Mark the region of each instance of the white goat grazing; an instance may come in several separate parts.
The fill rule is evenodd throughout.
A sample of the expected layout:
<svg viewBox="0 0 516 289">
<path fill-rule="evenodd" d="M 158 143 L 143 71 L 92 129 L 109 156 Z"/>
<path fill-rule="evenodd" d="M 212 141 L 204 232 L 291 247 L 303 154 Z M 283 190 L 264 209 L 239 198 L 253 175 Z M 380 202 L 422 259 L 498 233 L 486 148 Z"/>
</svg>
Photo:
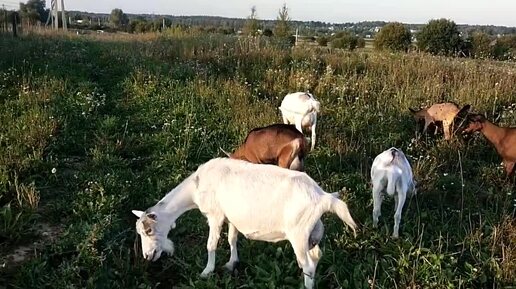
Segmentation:
<svg viewBox="0 0 516 289">
<path fill-rule="evenodd" d="M 413 175 L 411 167 L 403 152 L 394 146 L 378 155 L 374 160 L 372 165 L 371 172 L 373 200 L 374 209 L 373 210 L 373 225 L 376 229 L 378 223 L 378 219 L 381 214 L 382 195 L 382 191 L 385 190 L 389 196 L 394 196 L 395 202 L 395 208 L 393 238 L 399 238 L 398 234 L 402 211 L 407 195 L 412 193 L 416 193 L 415 187 L 416 183 L 413 179 Z"/>
<path fill-rule="evenodd" d="M 316 100 L 313 95 L 307 92 L 294 92 L 286 95 L 283 100 L 279 108 L 282 114 L 283 122 L 286 124 L 294 124 L 299 131 L 303 132 L 302 128 L 304 128 L 311 131 L 311 150 L 314 150 L 316 139 L 316 133 L 317 113 L 320 112 L 320 102 Z"/>
<path fill-rule="evenodd" d="M 167 238 L 168 231 L 175 226 L 176 219 L 186 211 L 197 208 L 206 216 L 209 226 L 209 234 L 207 243 L 208 257 L 207 265 L 200 275 L 206 278 L 215 268 L 215 252 L 223 223 L 228 222 L 228 241 L 230 245 L 230 258 L 225 267 L 231 271 L 238 260 L 236 244 L 238 231 L 249 239 L 273 242 L 289 240 L 294 250 L 298 263 L 304 274 L 304 283 L 307 288 L 312 288 L 317 264 L 322 254 L 318 245 L 323 235 L 323 227 L 320 218 L 324 212 L 333 212 L 355 232 L 356 225 L 349 212 L 346 204 L 334 195 L 325 192 L 305 173 L 265 164 L 256 164 L 245 161 L 228 158 L 215 158 L 202 165 L 155 205 L 145 211 L 131 211 L 139 218 L 136 224 L 136 229 L 141 238 L 142 252 L 145 259 L 154 261 L 158 259 L 162 252 L 173 253 L 174 247 L 172 241 Z"/>
</svg>

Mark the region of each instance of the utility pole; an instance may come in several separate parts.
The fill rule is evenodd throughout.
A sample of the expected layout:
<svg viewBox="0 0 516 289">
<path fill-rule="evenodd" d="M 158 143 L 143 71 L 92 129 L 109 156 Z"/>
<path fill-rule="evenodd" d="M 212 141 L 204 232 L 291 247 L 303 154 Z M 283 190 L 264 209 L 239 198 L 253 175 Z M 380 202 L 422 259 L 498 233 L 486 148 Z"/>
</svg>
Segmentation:
<svg viewBox="0 0 516 289">
<path fill-rule="evenodd" d="M 14 11 L 12 14 L 12 26 L 13 36 L 16 37 L 17 37 L 17 24 L 18 26 L 17 20 L 19 16 L 18 17 L 18 12 Z"/>
<path fill-rule="evenodd" d="M 57 0 L 51 0 L 51 11 L 50 11 L 52 15 L 52 23 L 55 30 L 58 30 L 58 21 L 59 23 L 58 16 L 58 11 Z"/>
<path fill-rule="evenodd" d="M 64 0 L 61 0 L 62 21 L 63 23 L 62 22 L 63 30 L 66 31 L 67 31 L 67 22 L 65 8 L 64 4 Z"/>
<path fill-rule="evenodd" d="M 2 4 L 2 6 L 4 13 L 4 19 L 2 25 L 2 27 L 3 31 L 7 32 L 7 21 L 8 23 L 7 14 L 7 10 L 5 8 L 5 4 Z"/>
<path fill-rule="evenodd" d="M 162 31 L 165 30 L 165 18 L 163 18 L 162 23 Z"/>
</svg>

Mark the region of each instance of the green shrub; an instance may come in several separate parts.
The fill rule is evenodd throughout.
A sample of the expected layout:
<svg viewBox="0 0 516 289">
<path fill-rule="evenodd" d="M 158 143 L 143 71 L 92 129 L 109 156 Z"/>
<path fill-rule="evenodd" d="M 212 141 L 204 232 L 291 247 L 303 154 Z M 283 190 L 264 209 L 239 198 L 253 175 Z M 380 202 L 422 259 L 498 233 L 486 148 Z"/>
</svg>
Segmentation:
<svg viewBox="0 0 516 289">
<path fill-rule="evenodd" d="M 394 23 L 390 23 L 381 28 L 381 30 L 375 35 L 374 42 L 374 47 L 379 50 L 402 51 L 407 51 L 410 45 L 412 40 L 412 36 L 410 30 L 401 23 L 395 22 Z"/>
</svg>

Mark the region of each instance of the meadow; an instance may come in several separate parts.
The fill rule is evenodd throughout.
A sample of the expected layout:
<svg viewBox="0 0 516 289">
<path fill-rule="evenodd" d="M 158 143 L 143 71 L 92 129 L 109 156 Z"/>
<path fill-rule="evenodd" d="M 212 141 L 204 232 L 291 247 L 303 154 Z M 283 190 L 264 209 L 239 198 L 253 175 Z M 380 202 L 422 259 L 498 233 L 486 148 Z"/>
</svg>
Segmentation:
<svg viewBox="0 0 516 289">
<path fill-rule="evenodd" d="M 282 121 L 278 108 L 283 96 L 289 92 L 311 90 L 322 104 L 317 127 L 317 146 L 306 159 L 306 172 L 328 192 L 340 191 L 361 231 L 355 238 L 336 216 L 323 216 L 326 231 L 322 244 L 323 256 L 316 271 L 316 288 L 514 288 L 516 284 L 516 191 L 504 174 L 498 154 L 481 135 L 457 136 L 451 141 L 418 133 L 408 107 L 416 108 L 447 100 L 472 105 L 472 110 L 503 126 L 516 125 L 516 63 L 439 57 L 416 53 L 394 54 L 365 51 L 352 52 L 313 47 L 289 47 L 283 43 L 265 38 L 250 39 L 170 29 L 163 34 L 74 36 L 30 34 L 17 39 L 0 36 L 0 284 L 12 288 L 302 288 L 302 278 L 291 247 L 287 242 L 271 244 L 238 238 L 240 264 L 232 276 L 221 268 L 229 256 L 225 228 L 218 244 L 216 273 L 206 280 L 198 277 L 205 265 L 208 228 L 204 217 L 197 211 L 186 212 L 169 235 L 176 245 L 176 253 L 152 263 L 144 262 L 137 248 L 134 209 L 143 210 L 156 202 L 206 160 L 223 155 L 218 147 L 231 151 L 242 142 L 249 129 Z M 394 208 L 392 199 L 385 200 L 378 230 L 373 230 L 370 167 L 374 156 L 393 145 L 406 152 L 419 185 L 418 194 L 405 202 L 398 241 L 391 239 Z M 21 246 L 27 247 L 25 260 L 13 260 L 12 253 Z"/>
</svg>

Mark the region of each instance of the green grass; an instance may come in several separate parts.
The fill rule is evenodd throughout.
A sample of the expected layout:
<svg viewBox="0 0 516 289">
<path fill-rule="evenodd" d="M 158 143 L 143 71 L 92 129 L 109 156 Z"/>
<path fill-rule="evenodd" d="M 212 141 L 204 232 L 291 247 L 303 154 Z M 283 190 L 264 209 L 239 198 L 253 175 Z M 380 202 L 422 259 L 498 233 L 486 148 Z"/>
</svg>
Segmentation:
<svg viewBox="0 0 516 289">
<path fill-rule="evenodd" d="M 326 191 L 347 190 L 342 196 L 362 229 L 355 240 L 335 216 L 324 216 L 326 231 L 322 244 L 323 256 L 316 273 L 317 288 L 507 288 L 515 286 L 516 256 L 516 192 L 504 176 L 497 153 L 481 136 L 444 142 L 441 137 L 419 136 L 408 109 L 448 100 L 472 105 L 474 110 L 503 125 L 516 124 L 516 64 L 508 63 L 434 57 L 421 54 L 385 54 L 373 52 L 349 52 L 312 48 L 289 49 L 276 42 L 171 31 L 163 35 L 121 36 L 87 36 L 31 35 L 16 39 L 0 37 L 0 206 L 0 256 L 43 237 L 34 227 L 41 222 L 64 226 L 56 241 L 36 248 L 31 259 L 19 264 L 3 260 L 0 282 L 14 288 L 301 288 L 302 280 L 291 246 L 286 242 L 271 244 L 240 239 L 238 244 L 241 262 L 235 277 L 221 269 L 229 255 L 225 232 L 218 246 L 216 274 L 208 279 L 198 277 L 205 264 L 208 227 L 203 216 L 195 210 L 184 215 L 168 236 L 176 243 L 176 255 L 148 264 L 135 254 L 135 217 L 130 210 L 150 207 L 202 163 L 221 154 L 218 147 L 232 151 L 252 128 L 282 121 L 277 107 L 287 92 L 310 89 L 323 104 L 319 119 L 317 148 L 308 155 L 306 170 Z M 378 231 L 371 228 L 372 202 L 368 173 L 374 156 L 393 145 L 407 153 L 420 187 L 418 196 L 406 201 L 398 240 L 392 240 L 393 200 L 385 201 Z"/>
</svg>

